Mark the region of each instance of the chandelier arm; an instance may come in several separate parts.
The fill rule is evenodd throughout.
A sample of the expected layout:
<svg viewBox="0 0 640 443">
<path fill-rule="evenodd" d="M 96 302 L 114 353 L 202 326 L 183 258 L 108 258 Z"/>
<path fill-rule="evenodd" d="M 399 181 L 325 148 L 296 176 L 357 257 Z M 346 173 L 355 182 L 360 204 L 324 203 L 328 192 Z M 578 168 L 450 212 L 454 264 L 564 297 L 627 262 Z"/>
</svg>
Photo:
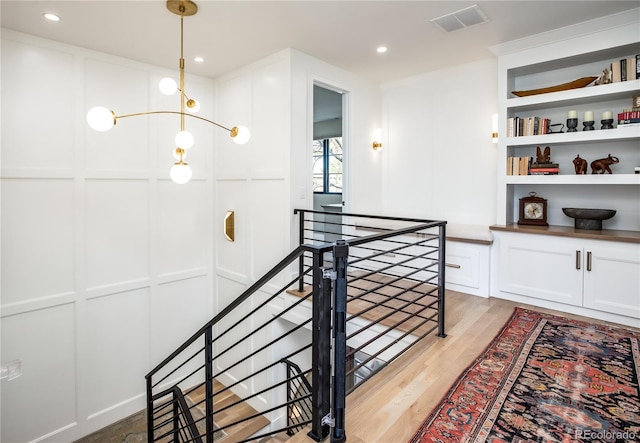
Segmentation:
<svg viewBox="0 0 640 443">
<path fill-rule="evenodd" d="M 224 126 L 211 120 L 207 119 L 203 117 L 183 112 L 175 111 L 148 111 L 146 112 L 142 112 L 115 116 L 116 119 L 123 118 L 138 116 L 148 115 L 155 114 L 170 114 L 179 115 L 182 117 L 190 117 L 204 121 L 214 125 L 222 129 L 229 131 L 230 133 L 233 132 L 233 129 Z"/>
</svg>

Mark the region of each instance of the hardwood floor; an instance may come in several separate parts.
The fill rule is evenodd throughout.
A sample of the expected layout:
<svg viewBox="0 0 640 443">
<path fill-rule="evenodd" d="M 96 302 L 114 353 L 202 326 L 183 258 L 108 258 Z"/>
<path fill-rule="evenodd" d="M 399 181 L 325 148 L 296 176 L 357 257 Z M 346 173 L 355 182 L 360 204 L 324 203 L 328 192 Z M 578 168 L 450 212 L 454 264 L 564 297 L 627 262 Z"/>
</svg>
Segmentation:
<svg viewBox="0 0 640 443">
<path fill-rule="evenodd" d="M 486 347 L 509 318 L 515 306 L 519 306 L 572 318 L 582 318 L 577 316 L 493 298 L 488 299 L 447 290 L 446 309 L 445 338 L 429 336 L 357 389 L 347 397 L 346 434 L 348 443 L 404 443 L 408 441 L 429 413 L 437 404 L 458 376 Z M 305 430 L 289 438 L 283 433 L 264 439 L 258 443 L 309 443 L 313 441 Z M 262 420 L 255 429 L 240 429 L 220 441 L 231 442 L 246 437 L 266 424 Z M 125 435 L 119 430 L 118 439 L 110 440 L 101 435 L 96 439 L 85 441 L 124 441 L 120 436 Z M 228 412 L 225 417 L 215 418 L 223 426 L 234 418 Z M 231 401 L 229 395 L 216 399 L 217 406 Z M 594 323 L 606 323 L 591 319 L 586 319 Z M 199 400 L 198 393 L 194 393 L 195 401 Z"/>
<path fill-rule="evenodd" d="M 425 339 L 348 396 L 346 406 L 346 434 L 348 443 L 386 443 L 407 442 L 430 412 L 437 404 L 458 376 L 487 346 L 511 315 L 515 306 L 523 306 L 537 311 L 553 313 L 573 318 L 581 317 L 493 298 L 489 299 L 448 291 L 446 305 L 445 339 L 432 336 Z M 306 436 L 306 432 L 300 432 L 287 441 L 291 443 L 312 441 Z M 594 323 L 598 320 L 588 319 Z"/>
</svg>

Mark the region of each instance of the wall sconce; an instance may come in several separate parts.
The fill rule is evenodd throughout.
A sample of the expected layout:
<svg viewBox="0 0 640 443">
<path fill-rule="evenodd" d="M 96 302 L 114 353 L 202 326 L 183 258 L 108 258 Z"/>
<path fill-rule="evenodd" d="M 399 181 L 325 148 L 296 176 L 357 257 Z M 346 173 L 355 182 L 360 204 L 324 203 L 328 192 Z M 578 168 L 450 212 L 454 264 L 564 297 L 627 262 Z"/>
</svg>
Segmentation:
<svg viewBox="0 0 640 443">
<path fill-rule="evenodd" d="M 498 114 L 493 114 L 492 117 L 492 142 L 494 143 L 498 143 Z"/>
<path fill-rule="evenodd" d="M 374 135 L 374 140 L 372 146 L 373 150 L 378 151 L 382 149 L 382 133 L 381 128 L 377 128 Z"/>
<path fill-rule="evenodd" d="M 229 132 L 231 139 L 238 144 L 244 144 L 248 142 L 250 135 L 249 129 L 243 126 L 226 127 L 213 121 L 193 114 L 198 111 L 200 105 L 196 100 L 187 96 L 184 85 L 184 50 L 183 46 L 184 36 L 184 17 L 195 15 L 198 9 L 196 4 L 191 0 L 168 0 L 166 6 L 169 11 L 180 16 L 180 49 L 179 72 L 179 85 L 174 79 L 165 78 L 160 81 L 160 91 L 167 96 L 180 92 L 180 111 L 149 111 L 130 114 L 118 115 L 111 109 L 100 106 L 90 109 L 87 114 L 87 122 L 92 129 L 102 132 L 110 129 L 115 126 L 118 119 L 143 115 L 160 114 L 174 114 L 180 116 L 180 130 L 175 137 L 176 147 L 173 154 L 176 160 L 170 171 L 170 177 L 177 184 L 187 183 L 191 179 L 192 173 L 190 166 L 184 160 L 186 156 L 186 151 L 194 145 L 194 138 L 192 134 L 185 130 L 185 116 L 207 122 Z"/>
</svg>

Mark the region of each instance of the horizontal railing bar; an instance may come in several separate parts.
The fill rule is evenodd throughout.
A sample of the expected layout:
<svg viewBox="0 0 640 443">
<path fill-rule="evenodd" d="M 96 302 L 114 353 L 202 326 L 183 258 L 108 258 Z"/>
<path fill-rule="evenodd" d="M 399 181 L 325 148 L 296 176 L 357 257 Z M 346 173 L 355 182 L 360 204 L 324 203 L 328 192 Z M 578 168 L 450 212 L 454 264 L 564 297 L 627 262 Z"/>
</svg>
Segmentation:
<svg viewBox="0 0 640 443">
<path fill-rule="evenodd" d="M 408 332 L 397 338 L 377 352 L 366 359 L 359 365 L 359 369 L 365 364 L 372 360 L 397 343 L 415 330 L 437 317 L 437 311 L 430 319 L 423 322 L 419 325 L 417 325 Z M 436 325 L 417 338 L 411 343 L 407 344 L 406 348 L 405 348 L 393 356 L 382 365 L 379 369 L 386 366 L 396 359 L 397 357 L 405 352 L 422 339 L 433 332 L 438 326 L 436 321 Z M 352 351 L 354 352 L 361 351 L 363 347 L 358 347 Z M 349 374 L 356 371 L 355 369 L 347 372 Z M 374 370 L 372 375 L 378 372 L 378 370 Z"/>
<path fill-rule="evenodd" d="M 426 251 L 420 254 L 415 254 L 411 255 L 405 254 L 397 254 L 406 257 L 410 257 L 395 263 L 389 264 L 398 266 L 404 263 L 410 262 L 418 258 L 422 259 L 426 259 L 425 257 L 429 256 L 439 251 L 435 248 Z M 367 259 L 370 257 L 377 257 L 382 256 L 389 253 L 394 253 L 395 250 L 391 249 L 393 250 L 388 250 L 379 252 L 379 253 L 349 261 L 349 265 L 352 265 L 358 263 Z"/>
<path fill-rule="evenodd" d="M 191 361 L 196 357 L 200 356 L 205 350 L 205 346 L 203 346 L 193 352 L 193 354 L 180 364 L 151 386 L 153 389 L 163 382 L 180 369 Z"/>
<path fill-rule="evenodd" d="M 384 294 L 376 292 L 375 294 L 386 298 L 384 301 L 378 303 L 367 299 L 358 299 L 369 304 L 373 305 L 356 313 L 347 318 L 347 322 L 354 318 L 359 318 L 364 314 L 378 307 L 382 307 L 388 310 L 391 310 L 391 315 L 401 313 L 413 316 L 419 316 L 415 313 L 411 311 L 404 311 L 405 307 L 412 305 L 420 307 L 428 307 L 432 306 L 432 302 L 426 305 L 422 304 L 422 300 L 428 297 L 433 299 L 433 295 L 417 293 L 421 295 L 415 300 L 409 300 L 399 297 L 410 291 L 405 291 L 392 296 L 388 296 Z M 395 300 L 407 303 L 400 307 L 396 307 L 388 305 L 386 303 Z M 379 321 L 386 320 L 386 316 L 379 319 Z"/>
<path fill-rule="evenodd" d="M 365 290 L 365 288 L 361 288 L 357 286 L 358 281 L 363 281 L 377 283 L 381 282 L 368 278 L 371 276 L 360 276 L 349 280 L 348 285 L 354 288 L 359 289 Z M 404 277 L 402 280 L 409 282 L 416 283 L 417 286 L 424 285 L 428 285 L 424 277 L 420 278 L 404 275 Z M 434 274 L 437 276 L 436 272 L 430 269 L 415 268 L 417 272 L 422 272 L 429 273 L 429 275 Z M 397 289 L 402 289 L 406 287 L 404 286 L 394 284 L 397 282 L 392 282 L 385 285 Z M 388 273 L 379 273 L 386 277 L 393 278 L 398 277 L 398 274 Z M 354 267 L 357 269 L 363 271 L 369 271 L 369 269 Z"/>
<path fill-rule="evenodd" d="M 242 343 L 256 334 L 265 327 L 281 318 L 285 314 L 297 307 L 299 303 L 303 302 L 311 295 L 309 294 L 287 308 L 283 310 L 280 314 L 271 318 L 262 325 L 248 334 L 240 340 L 235 342 L 234 344 L 219 352 L 216 357 L 221 357 Z M 265 303 L 252 311 L 242 319 L 243 321 L 255 315 L 257 311 L 266 305 Z M 283 292 L 286 288 L 290 286 L 298 280 L 298 277 L 287 286 L 280 291 L 274 296 L 268 299 L 266 303 L 272 301 L 275 297 Z M 241 322 L 239 321 L 225 331 L 225 333 L 231 330 L 240 324 Z M 254 355 L 259 351 L 255 351 L 254 353 L 249 355 L 248 358 Z M 313 318 L 309 318 L 304 324 L 308 323 Z M 222 334 L 216 338 L 216 339 L 222 336 Z"/>
<path fill-rule="evenodd" d="M 294 214 L 302 213 L 317 214 L 323 214 L 347 216 L 351 217 L 362 218 L 367 218 L 383 220 L 398 221 L 402 221 L 424 223 L 437 223 L 437 225 L 446 224 L 446 221 L 441 221 L 421 219 L 401 217 L 396 217 L 376 215 L 355 214 L 349 213 L 340 213 L 324 211 L 313 210 L 305 209 L 294 209 Z"/>
<path fill-rule="evenodd" d="M 418 273 L 422 271 L 427 268 L 421 268 L 408 273 L 401 276 L 396 276 L 392 274 L 389 276 L 393 276 L 391 281 L 385 282 L 381 282 L 378 286 L 373 289 L 369 290 L 364 293 L 358 295 L 358 297 L 353 296 L 350 298 L 359 298 L 372 292 L 385 286 L 385 284 L 394 283 L 407 278 L 407 277 Z M 376 274 L 377 272 L 372 271 L 361 276 L 354 277 L 347 282 L 348 286 L 357 281 L 371 276 Z M 420 280 L 424 284 L 428 283 L 428 278 L 427 280 Z M 385 274 L 382 272 L 385 276 L 390 274 Z M 416 282 L 419 280 L 411 280 Z M 432 265 L 428 266 L 431 267 Z"/>
<path fill-rule="evenodd" d="M 246 402 L 246 401 L 259 396 L 265 393 L 275 389 L 280 386 L 285 385 L 288 379 L 286 379 L 281 381 L 259 391 L 245 397 L 220 409 L 214 410 L 213 414 L 214 418 L 216 414 L 220 414 L 238 405 Z M 294 403 L 294 400 L 289 402 L 281 403 L 278 407 L 286 406 L 286 405 Z M 256 417 L 250 417 L 238 421 L 240 422 Z M 310 397 L 311 393 L 307 396 Z M 227 425 L 232 426 L 233 425 Z"/>
<path fill-rule="evenodd" d="M 275 406 L 256 413 L 248 416 L 241 419 L 218 428 L 220 430 L 225 430 L 242 423 L 252 419 L 260 417 L 276 410 L 280 409 L 291 402 L 286 402 Z M 256 437 L 252 437 L 251 440 L 252 441 L 256 439 Z"/>
<path fill-rule="evenodd" d="M 233 388 L 234 387 L 265 371 L 274 367 L 279 364 L 279 361 L 271 364 L 261 369 L 256 371 L 248 376 L 240 379 L 221 390 L 215 393 L 214 392 L 214 396 L 222 393 Z M 311 347 L 313 343 L 310 343 L 285 356 L 284 358 L 290 358 Z"/>
<path fill-rule="evenodd" d="M 438 251 L 438 246 L 436 245 L 424 244 L 432 240 L 423 240 L 411 243 L 401 242 L 391 242 L 388 240 L 380 240 L 382 241 L 400 246 L 389 249 L 375 248 L 372 246 L 362 246 L 364 245 L 355 246 L 350 249 L 350 257 L 370 257 L 380 255 L 380 253 L 385 254 L 394 254 L 408 256 L 413 256 L 413 254 L 401 251 L 412 247 L 416 247 L 428 249 L 431 251 Z M 374 251 L 379 254 L 371 254 L 363 256 L 358 256 L 355 251 Z"/>
<path fill-rule="evenodd" d="M 306 227 L 302 230 L 306 232 L 322 234 L 329 234 L 340 237 L 346 240 L 351 239 L 368 237 L 372 235 L 377 236 L 383 234 L 389 234 L 391 235 L 382 236 L 379 241 L 386 241 L 392 243 L 404 243 L 399 239 L 388 239 L 402 235 L 407 235 L 421 237 L 428 241 L 433 241 L 439 239 L 438 234 L 419 232 L 424 230 L 433 228 L 435 225 L 415 225 L 402 228 L 387 229 L 383 228 L 377 228 L 369 227 L 373 231 L 377 231 L 379 234 L 365 234 L 359 235 L 341 231 L 320 229 L 316 226 L 310 227 Z M 328 222 L 313 222 L 327 225 L 358 229 L 363 229 L 367 228 L 366 226 L 339 222 Z M 407 231 L 398 233 L 399 230 Z M 314 240 L 314 237 L 309 238 Z"/>
<path fill-rule="evenodd" d="M 303 275 L 294 278 L 287 284 L 273 294 L 263 302 L 226 329 L 223 333 L 219 334 L 214 340 L 214 343 L 219 339 L 225 335 L 238 326 L 246 320 L 251 317 L 257 312 L 261 309 L 267 305 L 281 294 L 286 292 L 287 288 L 292 286 L 299 280 L 305 276 Z M 307 269 L 307 274 L 309 271 Z"/>
<path fill-rule="evenodd" d="M 374 321 L 369 320 L 368 324 L 367 324 L 356 331 L 352 333 L 347 336 L 347 340 L 348 340 L 371 328 L 375 325 L 379 324 L 393 315 L 398 313 L 397 309 L 379 318 Z M 364 346 L 366 346 L 374 342 L 381 337 L 412 318 L 416 316 L 410 316 L 405 319 L 399 322 L 394 325 L 387 327 L 387 329 L 379 334 L 373 338 L 367 341 Z M 417 312 L 422 312 L 426 310 L 431 308 L 437 301 L 436 299 L 432 304 L 425 306 Z M 347 322 L 351 321 L 355 318 L 359 317 L 355 315 L 350 317 L 346 320 Z M 412 304 L 408 303 L 402 307 L 403 309 Z M 417 317 L 420 318 L 425 319 L 425 317 Z"/>
<path fill-rule="evenodd" d="M 235 363 L 225 368 L 224 370 L 220 370 L 221 373 L 224 373 L 237 366 L 250 358 L 251 358 L 269 347 L 273 344 L 281 340 L 302 328 L 307 324 L 313 320 L 311 317 L 285 333 L 276 339 L 260 348 L 252 353 L 239 360 Z M 279 363 L 275 362 L 274 365 Z"/>
</svg>

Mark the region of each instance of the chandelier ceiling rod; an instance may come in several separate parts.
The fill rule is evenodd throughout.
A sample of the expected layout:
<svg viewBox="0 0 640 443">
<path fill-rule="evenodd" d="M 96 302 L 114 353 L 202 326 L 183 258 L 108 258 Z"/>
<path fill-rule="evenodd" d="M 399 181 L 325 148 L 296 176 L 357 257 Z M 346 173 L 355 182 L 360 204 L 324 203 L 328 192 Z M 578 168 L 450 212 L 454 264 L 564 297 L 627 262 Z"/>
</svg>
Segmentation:
<svg viewBox="0 0 640 443">
<path fill-rule="evenodd" d="M 249 140 L 250 136 L 249 130 L 245 127 L 241 126 L 226 127 L 211 120 L 186 112 L 186 108 L 195 113 L 199 108 L 199 104 L 196 100 L 189 98 L 185 92 L 184 29 L 184 17 L 195 15 L 199 9 L 192 0 L 167 0 L 166 6 L 169 11 L 180 16 L 180 49 L 179 72 L 179 85 L 172 78 L 163 78 L 160 83 L 161 92 L 170 96 L 179 90 L 180 96 L 180 111 L 150 111 L 118 115 L 109 108 L 99 106 L 90 109 L 87 115 L 87 121 L 90 127 L 98 131 L 107 131 L 116 125 L 118 119 L 137 116 L 160 114 L 174 114 L 180 116 L 180 131 L 175 138 L 176 147 L 174 151 L 174 157 L 178 160 L 171 169 L 170 174 L 173 181 L 181 184 L 190 181 L 192 170 L 184 160 L 187 150 L 192 147 L 194 140 L 192 134 L 185 130 L 185 117 L 190 117 L 204 121 L 214 125 L 229 132 L 233 141 L 239 144 L 244 144 Z"/>
</svg>

